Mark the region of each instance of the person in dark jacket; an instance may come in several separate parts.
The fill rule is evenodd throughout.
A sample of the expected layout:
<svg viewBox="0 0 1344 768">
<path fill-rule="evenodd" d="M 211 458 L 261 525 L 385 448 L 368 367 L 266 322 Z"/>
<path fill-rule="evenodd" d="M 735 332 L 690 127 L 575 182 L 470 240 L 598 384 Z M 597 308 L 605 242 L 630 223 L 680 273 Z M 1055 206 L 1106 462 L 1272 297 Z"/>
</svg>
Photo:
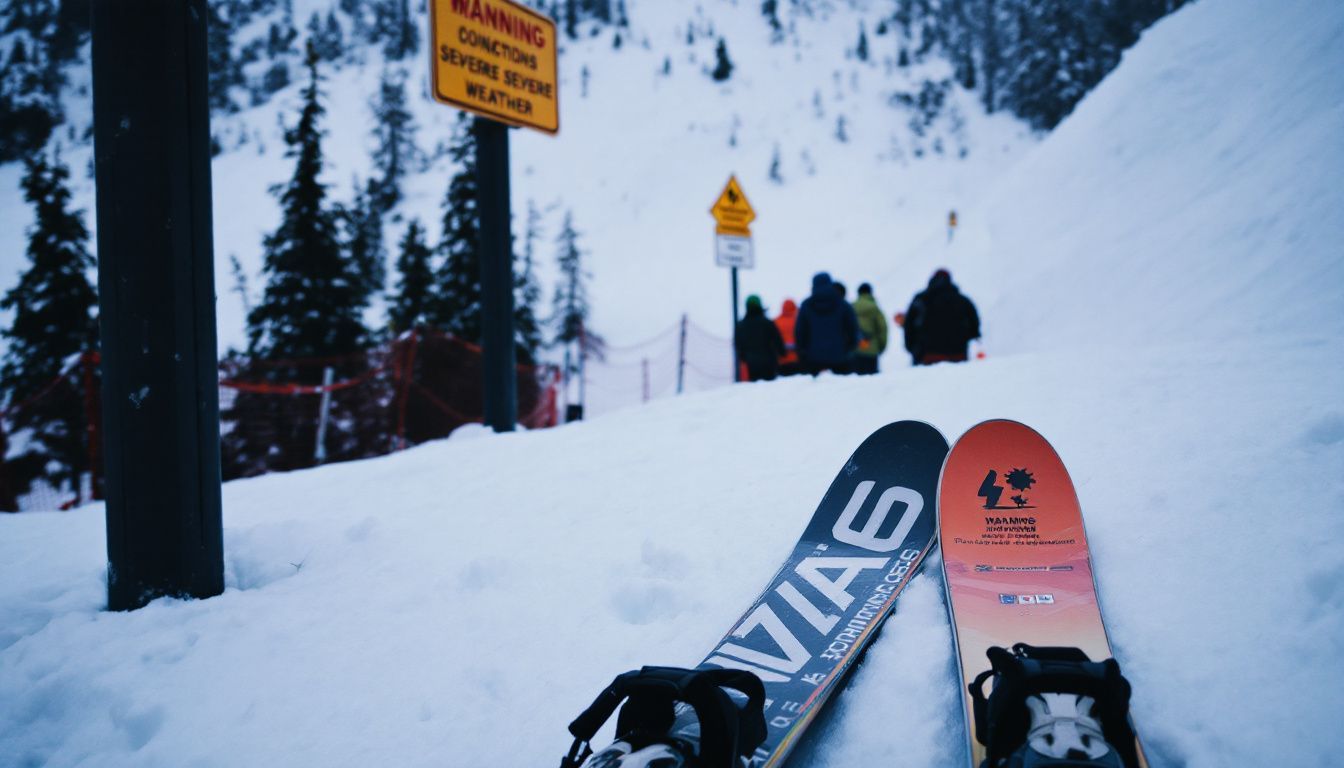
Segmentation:
<svg viewBox="0 0 1344 768">
<path fill-rule="evenodd" d="M 804 369 L 816 376 L 824 369 L 843 374 L 851 372 L 852 358 L 858 344 L 858 323 L 853 309 L 839 294 L 827 273 L 823 272 L 814 276 L 811 295 L 801 304 L 795 324 L 796 350 Z"/>
<path fill-rule="evenodd" d="M 926 289 L 915 296 L 905 315 L 904 325 L 905 345 L 916 365 L 928 365 L 940 362 L 963 362 L 967 360 L 967 348 L 970 341 L 980 336 L 979 319 L 974 304 L 958 290 L 947 270 L 939 269 L 932 276 Z"/>
<path fill-rule="evenodd" d="M 752 295 L 747 297 L 745 317 L 737 323 L 734 340 L 739 362 L 746 367 L 748 381 L 773 380 L 778 373 L 779 361 L 786 351 L 783 339 L 775 323 L 766 317 L 762 302 L 758 296 Z"/>
</svg>

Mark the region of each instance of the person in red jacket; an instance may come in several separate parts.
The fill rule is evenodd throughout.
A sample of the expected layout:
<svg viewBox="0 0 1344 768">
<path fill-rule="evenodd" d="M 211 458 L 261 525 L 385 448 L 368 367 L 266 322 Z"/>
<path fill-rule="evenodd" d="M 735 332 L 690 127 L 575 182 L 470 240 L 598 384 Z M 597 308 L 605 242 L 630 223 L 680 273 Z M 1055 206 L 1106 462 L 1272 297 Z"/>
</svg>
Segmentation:
<svg viewBox="0 0 1344 768">
<path fill-rule="evenodd" d="M 773 320 L 776 325 L 784 342 L 786 352 L 779 360 L 779 375 L 784 376 L 800 373 L 801 369 L 795 346 L 795 335 L 794 330 L 798 308 L 794 299 L 786 298 L 783 303 L 780 315 Z"/>
</svg>

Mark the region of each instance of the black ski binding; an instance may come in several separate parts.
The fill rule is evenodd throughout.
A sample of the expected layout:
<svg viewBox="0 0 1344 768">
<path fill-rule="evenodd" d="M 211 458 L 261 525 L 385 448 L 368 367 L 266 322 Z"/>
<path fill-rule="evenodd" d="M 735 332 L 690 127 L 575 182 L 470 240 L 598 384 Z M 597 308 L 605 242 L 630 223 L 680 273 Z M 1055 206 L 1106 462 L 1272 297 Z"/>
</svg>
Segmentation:
<svg viewBox="0 0 1344 768">
<path fill-rule="evenodd" d="M 1114 659 L 1093 663 L 1080 649 L 1064 647 L 1035 647 L 1019 642 L 1011 650 L 993 646 L 986 652 L 993 668 L 978 675 L 968 687 L 973 700 L 976 739 L 989 750 L 981 768 L 1139 768 L 1136 739 L 1128 718 L 1131 687 Z M 992 676 L 993 690 L 986 698 L 982 684 Z"/>
<path fill-rule="evenodd" d="M 767 733 L 763 711 L 765 696 L 764 687 L 758 676 L 746 671 L 727 669 L 692 670 L 669 667 L 647 667 L 619 675 L 568 728 L 575 740 L 560 768 L 741 768 L 750 754 L 765 740 Z M 619 740 L 595 755 L 589 742 L 624 700 L 615 728 Z"/>
</svg>

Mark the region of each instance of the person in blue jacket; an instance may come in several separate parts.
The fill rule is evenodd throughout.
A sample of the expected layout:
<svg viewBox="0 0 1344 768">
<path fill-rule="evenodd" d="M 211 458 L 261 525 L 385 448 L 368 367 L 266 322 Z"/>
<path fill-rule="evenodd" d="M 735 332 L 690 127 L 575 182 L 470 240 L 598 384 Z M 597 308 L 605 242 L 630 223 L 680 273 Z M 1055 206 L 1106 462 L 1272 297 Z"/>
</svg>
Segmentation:
<svg viewBox="0 0 1344 768">
<path fill-rule="evenodd" d="M 828 273 L 820 272 L 813 277 L 812 292 L 799 309 L 795 327 L 796 350 L 803 368 L 815 376 L 825 369 L 840 374 L 851 373 L 852 359 L 857 348 L 859 335 L 856 315 L 852 308 L 838 293 Z"/>
</svg>

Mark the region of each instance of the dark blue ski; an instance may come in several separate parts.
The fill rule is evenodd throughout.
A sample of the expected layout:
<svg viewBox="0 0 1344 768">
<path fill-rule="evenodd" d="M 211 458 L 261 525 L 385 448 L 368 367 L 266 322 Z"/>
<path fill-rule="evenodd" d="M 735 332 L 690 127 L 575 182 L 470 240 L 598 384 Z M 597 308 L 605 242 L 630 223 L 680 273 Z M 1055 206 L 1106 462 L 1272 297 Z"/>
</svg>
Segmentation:
<svg viewBox="0 0 1344 768">
<path fill-rule="evenodd" d="M 949 444 L 935 428 L 922 422 L 902 421 L 886 425 L 869 436 L 848 459 L 826 493 L 799 542 L 763 592 L 701 664 L 700 668 L 729 667 L 754 672 L 765 683 L 767 736 L 751 758 L 750 766 L 764 768 L 781 764 L 869 642 L 936 540 L 936 487 Z"/>
</svg>

